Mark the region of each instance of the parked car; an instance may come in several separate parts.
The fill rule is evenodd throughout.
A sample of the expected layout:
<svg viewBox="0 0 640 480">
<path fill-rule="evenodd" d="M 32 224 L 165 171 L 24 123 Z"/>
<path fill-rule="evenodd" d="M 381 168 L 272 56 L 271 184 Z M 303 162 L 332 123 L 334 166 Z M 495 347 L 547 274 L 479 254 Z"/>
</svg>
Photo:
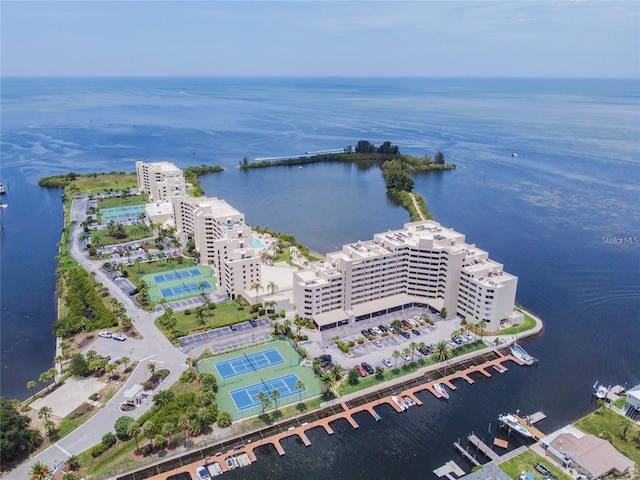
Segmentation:
<svg viewBox="0 0 640 480">
<path fill-rule="evenodd" d="M 366 377 L 368 374 L 366 370 L 360 365 L 359 364 L 354 367 L 359 373 L 361 377 Z"/>
<path fill-rule="evenodd" d="M 414 335 L 419 336 L 421 335 L 420 331 L 416 329 L 413 329 L 411 330 Z"/>
<path fill-rule="evenodd" d="M 137 288 L 132 289 L 134 290 L 129 291 L 129 295 L 132 296 L 133 296 L 139 293 L 139 289 Z"/>
<path fill-rule="evenodd" d="M 403 326 L 407 328 L 411 327 L 411 325 L 406 319 L 402 319 L 401 322 Z"/>
<path fill-rule="evenodd" d="M 540 473 L 544 475 L 548 475 L 550 472 L 548 468 L 540 463 L 538 463 L 535 465 L 535 469 Z"/>
<path fill-rule="evenodd" d="M 405 331 L 401 331 L 400 334 L 401 335 L 405 338 L 408 339 L 410 338 L 410 334 L 409 333 Z"/>
<path fill-rule="evenodd" d="M 370 335 L 368 330 L 366 329 L 362 329 L 360 333 L 366 338 L 368 338 Z"/>
<path fill-rule="evenodd" d="M 383 333 L 388 331 L 388 328 L 382 324 L 378 326 L 378 328 L 382 333 L 383 331 Z"/>
<path fill-rule="evenodd" d="M 235 324 L 231 324 L 230 326 L 229 324 L 229 328 L 233 331 L 237 331 L 237 328 Z"/>
<path fill-rule="evenodd" d="M 257 321 L 256 323 L 255 319 L 249 319 L 248 322 L 251 326 L 251 327 L 256 328 L 257 326 Z"/>
<path fill-rule="evenodd" d="M 98 335 L 103 338 L 112 338 L 112 333 L 107 331 L 100 331 Z"/>
<path fill-rule="evenodd" d="M 382 343 L 378 340 L 376 340 L 372 343 L 377 346 L 375 347 L 382 348 Z"/>
<path fill-rule="evenodd" d="M 404 360 L 408 362 L 411 361 L 411 357 L 405 353 L 403 352 L 402 351 L 401 356 L 403 359 Z"/>
<path fill-rule="evenodd" d="M 321 369 L 326 372 L 330 370 L 333 366 L 333 363 L 330 361 L 326 361 L 321 364 Z"/>
<path fill-rule="evenodd" d="M 375 336 L 381 335 L 382 331 L 376 327 L 372 327 L 369 329 L 373 334 Z"/>
<path fill-rule="evenodd" d="M 388 368 L 392 368 L 392 364 L 393 365 L 390 359 L 386 358 L 382 360 L 382 363 Z"/>
<path fill-rule="evenodd" d="M 118 332 L 112 335 L 113 340 L 114 339 L 120 341 L 124 341 L 128 338 L 122 332 Z"/>
<path fill-rule="evenodd" d="M 327 354 L 323 354 L 314 358 L 315 360 L 319 360 L 323 362 L 331 362 L 332 358 L 331 355 Z"/>
<path fill-rule="evenodd" d="M 370 375 L 374 373 L 375 371 L 371 365 L 366 362 L 362 362 L 362 366 L 366 371 Z"/>
</svg>

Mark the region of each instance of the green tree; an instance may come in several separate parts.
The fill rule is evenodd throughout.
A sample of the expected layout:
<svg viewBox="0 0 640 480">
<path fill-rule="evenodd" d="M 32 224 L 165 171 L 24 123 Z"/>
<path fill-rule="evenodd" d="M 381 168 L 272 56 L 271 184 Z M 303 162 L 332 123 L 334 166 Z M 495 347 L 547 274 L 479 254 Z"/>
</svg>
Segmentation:
<svg viewBox="0 0 640 480">
<path fill-rule="evenodd" d="M 443 153 L 439 151 L 435 154 L 434 159 L 434 163 L 440 165 L 444 165 L 445 163 L 445 158 Z"/>
<path fill-rule="evenodd" d="M 172 435 L 176 433 L 176 427 L 173 423 L 169 422 L 166 422 L 162 427 L 162 434 L 167 437 L 168 437 L 168 442 L 170 446 L 173 442 L 172 439 Z"/>
<path fill-rule="evenodd" d="M 161 408 L 167 405 L 172 402 L 175 398 L 175 394 L 173 390 L 164 390 L 157 393 L 153 396 L 153 400 L 154 404 Z"/>
<path fill-rule="evenodd" d="M 120 361 L 124 366 L 124 371 L 126 372 L 128 369 L 128 365 L 131 360 L 129 357 L 125 356 L 123 356 Z"/>
<path fill-rule="evenodd" d="M 31 381 L 27 382 L 27 388 L 29 388 L 32 392 L 32 396 L 35 396 L 35 388 L 37 385 L 35 381 Z"/>
<path fill-rule="evenodd" d="M 30 470 L 30 480 L 45 480 L 53 473 L 50 467 L 46 463 L 39 461 L 35 461 Z"/>
<path fill-rule="evenodd" d="M 260 415 L 264 415 L 265 411 L 271 406 L 271 401 L 269 397 L 265 392 L 261 390 L 257 395 L 257 399 L 261 402 L 261 406 L 262 410 L 260 414 Z"/>
<path fill-rule="evenodd" d="M 135 441 L 136 445 L 136 451 L 139 451 L 138 436 L 141 432 L 141 427 L 134 421 L 128 425 L 127 430 L 127 434 L 129 438 L 133 437 Z"/>
<path fill-rule="evenodd" d="M 81 466 L 80 458 L 78 455 L 74 455 L 72 454 L 65 462 L 65 466 L 67 470 L 74 471 L 79 470 Z"/>
<path fill-rule="evenodd" d="M 298 391 L 299 395 L 299 403 L 302 403 L 301 393 L 306 387 L 304 383 L 300 380 L 298 380 L 295 385 L 294 388 Z"/>
<path fill-rule="evenodd" d="M 323 395 L 327 396 L 330 391 L 332 390 L 336 383 L 336 379 L 333 375 L 329 373 L 324 373 L 320 378 L 319 383 L 322 389 Z"/>
<path fill-rule="evenodd" d="M 217 418 L 217 423 L 219 427 L 224 428 L 230 426 L 232 422 L 232 419 L 230 413 L 226 411 L 222 411 L 218 413 Z"/>
<path fill-rule="evenodd" d="M 29 427 L 31 419 L 25 415 L 21 415 L 15 405 L 4 397 L 0 397 L 0 463 L 4 464 L 21 461 L 41 444 L 42 438 L 38 431 Z"/>
<path fill-rule="evenodd" d="M 263 290 L 263 286 L 258 282 L 256 282 L 251 285 L 250 289 L 255 291 L 256 292 L 257 302 L 255 303 L 260 303 L 259 295 L 259 291 L 262 290 Z"/>
<path fill-rule="evenodd" d="M 278 408 L 278 399 L 279 399 L 281 395 L 278 389 L 273 389 L 272 391 L 271 389 L 270 395 L 273 400 L 275 403 L 275 409 L 277 412 Z"/>
<path fill-rule="evenodd" d="M 157 428 L 155 423 L 151 420 L 147 420 L 142 426 L 142 432 L 145 437 L 150 440 L 150 443 L 153 448 L 154 443 L 153 445 L 154 438 L 157 432 Z"/>
<path fill-rule="evenodd" d="M 384 377 L 384 369 L 380 366 L 376 366 L 375 371 L 375 376 L 378 380 L 382 380 Z"/>
<path fill-rule="evenodd" d="M 356 385 L 359 383 L 360 379 L 360 375 L 357 369 L 353 368 L 348 371 L 347 380 L 347 382 L 351 385 Z"/>
<path fill-rule="evenodd" d="M 85 357 L 82 353 L 77 353 L 72 356 L 71 361 L 69 367 L 69 371 L 73 376 L 78 377 L 86 377 L 89 373 L 89 366 L 87 361 Z"/>
<path fill-rule="evenodd" d="M 114 422 L 114 429 L 117 437 L 121 440 L 126 440 L 131 437 L 130 431 L 131 425 L 136 423 L 134 419 L 128 416 L 121 416 Z"/>
<path fill-rule="evenodd" d="M 411 342 L 410 343 L 408 348 L 409 348 L 411 352 L 411 363 L 413 363 L 415 351 L 417 347 L 417 343 L 413 341 Z"/>
<path fill-rule="evenodd" d="M 401 352 L 397 350 L 395 350 L 392 352 L 392 356 L 395 360 L 395 364 L 394 368 L 397 368 L 397 364 L 399 357 L 400 359 L 401 353 Z"/>
<path fill-rule="evenodd" d="M 453 352 L 447 343 L 444 340 L 437 343 L 436 344 L 431 355 L 437 362 L 443 362 L 449 359 L 453 356 Z"/>
<path fill-rule="evenodd" d="M 440 316 L 442 319 L 446 319 L 447 317 L 447 309 L 444 307 L 443 307 L 440 312 Z"/>
</svg>

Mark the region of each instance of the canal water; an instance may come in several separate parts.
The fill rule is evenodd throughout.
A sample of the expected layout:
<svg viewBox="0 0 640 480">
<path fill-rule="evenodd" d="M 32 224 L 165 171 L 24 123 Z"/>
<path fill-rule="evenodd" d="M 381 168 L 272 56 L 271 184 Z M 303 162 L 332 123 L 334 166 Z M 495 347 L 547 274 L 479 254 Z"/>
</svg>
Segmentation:
<svg viewBox="0 0 640 480">
<path fill-rule="evenodd" d="M 228 475 L 232 478 L 430 478 L 432 470 L 455 456 L 451 443 L 473 431 L 479 436 L 496 428 L 498 413 L 520 409 L 524 414 L 542 409 L 549 417 L 538 426 L 548 432 L 592 410 L 591 388 L 596 379 L 606 384 L 640 384 L 640 330 L 636 327 L 640 311 L 640 208 L 637 200 L 640 188 L 640 93 L 636 82 L 617 80 L 271 79 L 8 79 L 2 89 L 2 167 L 0 179 L 9 191 L 2 200 L 10 206 L 1 210 L 2 396 L 24 399 L 29 393 L 25 384 L 50 367 L 54 356 L 51 326 L 55 318 L 55 255 L 62 225 L 60 191 L 38 188 L 39 177 L 67 172 L 134 171 L 134 161 L 169 160 L 181 167 L 202 163 L 223 165 L 226 171 L 201 178 L 206 194 L 222 198 L 244 212 L 249 223 L 292 234 L 316 252 L 327 253 L 348 242 L 371 239 L 374 233 L 402 227 L 409 215 L 387 195 L 378 168 L 325 164 L 243 171 L 236 168 L 241 159 L 295 154 L 354 145 L 361 139 L 398 144 L 403 153 L 422 155 L 442 151 L 457 170 L 415 175 L 415 190 L 423 195 L 436 220 L 462 233 L 519 278 L 518 302 L 546 321 L 542 334 L 524 346 L 541 361 L 533 368 L 510 368 L 507 373 L 458 385 L 449 402 L 440 402 L 427 393 L 419 394 L 424 404 L 398 416 L 389 406 L 379 408 L 383 421 L 375 422 L 362 413 L 357 419 L 361 427 L 355 431 L 345 422 L 336 423 L 332 437 L 320 429 L 310 432 L 310 448 L 292 439 L 284 442 L 284 458 L 268 449 L 254 465 Z"/>
</svg>

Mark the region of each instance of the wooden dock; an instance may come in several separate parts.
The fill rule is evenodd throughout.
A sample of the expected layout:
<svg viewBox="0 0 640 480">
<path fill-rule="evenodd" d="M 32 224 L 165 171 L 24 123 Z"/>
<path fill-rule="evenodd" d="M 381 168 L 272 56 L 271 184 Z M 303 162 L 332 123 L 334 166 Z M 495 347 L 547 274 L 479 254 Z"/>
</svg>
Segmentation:
<svg viewBox="0 0 640 480">
<path fill-rule="evenodd" d="M 470 434 L 468 438 L 469 442 L 476 447 L 476 449 L 491 460 L 498 460 L 500 456 L 474 434 Z"/>
<path fill-rule="evenodd" d="M 241 447 L 234 451 L 222 452 L 216 456 L 215 460 L 219 462 L 224 472 L 228 470 L 226 459 L 232 456 L 246 453 L 251 462 L 256 462 L 255 450 L 265 445 L 271 444 L 279 455 L 285 455 L 285 451 L 280 442 L 287 437 L 297 436 L 306 447 L 312 445 L 305 432 L 321 426 L 330 435 L 334 433 L 330 424 L 343 418 L 355 429 L 360 427 L 353 417 L 355 414 L 366 411 L 377 421 L 379 417 L 374 407 L 384 404 L 391 406 L 398 413 L 402 412 L 401 408 L 390 398 L 394 395 L 409 396 L 415 401 L 418 407 L 424 403 L 417 397 L 416 392 L 427 391 L 440 399 L 439 394 L 433 389 L 433 385 L 438 382 L 443 383 L 452 391 L 456 391 L 456 386 L 451 382 L 456 379 L 463 379 L 470 384 L 474 383 L 470 375 L 474 373 L 480 373 L 486 377 L 491 377 L 490 369 L 497 365 L 506 369 L 503 364 L 510 361 L 520 365 L 519 360 L 511 355 L 500 354 L 497 358 L 478 365 L 474 365 L 462 371 L 454 371 L 444 377 L 426 382 L 397 393 L 391 394 L 373 402 L 354 407 L 345 402 L 339 404 L 342 410 L 327 417 L 293 427 L 269 437 L 255 441 Z M 194 470 L 198 465 L 202 465 L 204 461 L 200 460 L 168 472 L 149 477 L 150 480 L 164 480 L 170 475 Z M 493 460 L 500 457 L 472 434 L 468 440 L 485 455 Z M 457 443 L 455 448 L 475 465 L 481 465 L 478 461 Z M 457 473 L 456 469 L 449 466 L 450 471 Z"/>
<path fill-rule="evenodd" d="M 466 450 L 457 442 L 454 442 L 454 446 L 459 453 L 466 459 L 472 463 L 476 466 L 480 466 L 481 464 L 479 461 Z"/>
</svg>

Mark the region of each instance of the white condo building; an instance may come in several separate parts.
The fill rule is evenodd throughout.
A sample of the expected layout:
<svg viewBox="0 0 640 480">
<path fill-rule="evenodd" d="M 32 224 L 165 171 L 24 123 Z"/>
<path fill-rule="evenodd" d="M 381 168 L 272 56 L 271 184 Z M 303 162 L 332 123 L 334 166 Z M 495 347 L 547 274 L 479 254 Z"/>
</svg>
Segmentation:
<svg viewBox="0 0 640 480">
<path fill-rule="evenodd" d="M 182 170 L 178 168 L 170 162 L 160 162 L 146 163 L 139 160 L 136 164 L 136 172 L 140 191 L 148 194 L 152 202 L 156 202 L 169 201 L 172 197 L 188 195 L 189 187 L 185 182 Z"/>
<path fill-rule="evenodd" d="M 464 236 L 433 221 L 407 223 L 403 229 L 376 234 L 373 240 L 344 245 L 341 251 L 327 254 L 325 261 L 312 263 L 307 270 L 294 273 L 294 296 L 297 312 L 300 316 L 312 319 L 321 330 L 328 329 L 414 306 L 427 307 L 440 313 L 444 307 L 448 317 L 456 315 L 470 323 L 486 322 L 485 330 L 496 331 L 505 323 L 520 323 L 523 314 L 513 310 L 518 278 L 503 271 L 502 265 L 488 258 L 488 253 L 466 243 Z"/>
<path fill-rule="evenodd" d="M 193 237 L 196 249 L 200 254 L 200 263 L 214 266 L 218 274 L 219 291 L 233 298 L 239 294 L 249 298 L 249 292 L 253 284 L 260 283 L 261 278 L 260 263 L 253 247 L 253 240 L 250 227 L 245 223 L 243 214 L 223 200 L 216 198 L 182 196 L 172 198 L 171 202 L 173 206 L 176 234 L 184 245 L 189 235 Z"/>
</svg>

